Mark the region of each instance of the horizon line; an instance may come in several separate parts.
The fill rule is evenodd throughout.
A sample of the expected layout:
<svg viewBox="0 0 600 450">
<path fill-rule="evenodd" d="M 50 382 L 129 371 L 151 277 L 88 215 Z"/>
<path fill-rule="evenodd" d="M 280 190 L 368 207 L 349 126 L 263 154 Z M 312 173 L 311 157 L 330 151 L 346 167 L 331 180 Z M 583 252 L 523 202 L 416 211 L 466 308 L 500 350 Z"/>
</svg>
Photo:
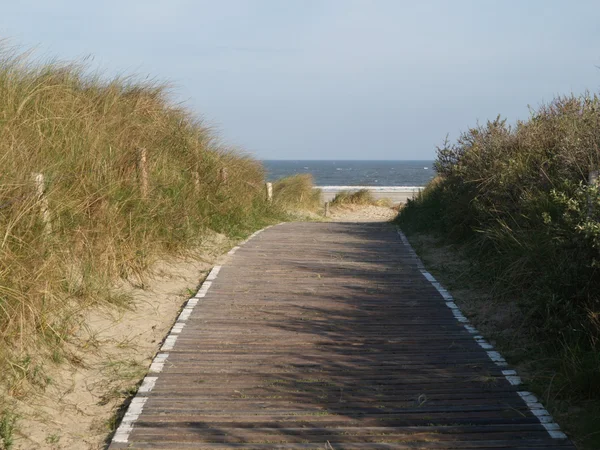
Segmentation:
<svg viewBox="0 0 600 450">
<path fill-rule="evenodd" d="M 292 158 L 286 159 L 277 159 L 257 158 L 258 160 L 263 161 L 350 161 L 363 162 L 370 161 L 368 162 L 377 161 L 383 162 L 388 161 L 398 162 L 405 161 L 435 161 L 435 157 L 434 159 L 338 159 L 296 159 Z"/>
</svg>

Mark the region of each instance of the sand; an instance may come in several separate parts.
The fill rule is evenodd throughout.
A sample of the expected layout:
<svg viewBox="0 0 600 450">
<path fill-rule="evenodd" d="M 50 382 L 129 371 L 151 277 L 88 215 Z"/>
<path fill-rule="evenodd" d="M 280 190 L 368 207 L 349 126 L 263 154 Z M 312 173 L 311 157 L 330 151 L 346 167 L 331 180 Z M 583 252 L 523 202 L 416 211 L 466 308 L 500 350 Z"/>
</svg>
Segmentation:
<svg viewBox="0 0 600 450">
<path fill-rule="evenodd" d="M 36 449 L 95 450 L 104 448 L 110 433 L 110 423 L 125 399 L 132 393 L 145 374 L 163 339 L 174 322 L 183 304 L 192 294 L 211 268 L 231 246 L 231 242 L 220 235 L 214 235 L 193 258 L 163 261 L 155 265 L 144 289 L 131 286 L 124 287 L 135 299 L 130 309 L 118 309 L 114 307 L 93 308 L 85 312 L 80 319 L 82 325 L 68 345 L 69 361 L 47 369 L 45 374 L 53 380 L 45 391 L 27 398 L 27 402 L 19 405 L 20 416 L 14 449 L 31 450 Z"/>
<path fill-rule="evenodd" d="M 323 192 L 321 197 L 323 202 L 332 201 L 338 193 L 343 191 L 350 192 L 354 192 L 361 189 L 366 189 L 370 191 L 372 197 L 376 199 L 376 200 L 383 199 L 389 200 L 392 204 L 406 203 L 407 199 L 412 199 L 424 188 L 419 186 L 403 186 L 316 186 Z"/>
<path fill-rule="evenodd" d="M 396 209 L 382 206 L 366 205 L 344 205 L 342 206 L 332 207 L 330 213 L 329 220 L 343 222 L 372 222 L 389 221 L 395 218 L 398 213 Z"/>
</svg>

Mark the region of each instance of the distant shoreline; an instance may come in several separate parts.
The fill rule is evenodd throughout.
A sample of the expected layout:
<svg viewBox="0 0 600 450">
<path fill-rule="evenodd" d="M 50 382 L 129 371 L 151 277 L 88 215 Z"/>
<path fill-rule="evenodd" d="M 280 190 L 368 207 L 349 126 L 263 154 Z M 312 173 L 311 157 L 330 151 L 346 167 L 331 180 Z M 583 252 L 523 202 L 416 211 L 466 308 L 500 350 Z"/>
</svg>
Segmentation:
<svg viewBox="0 0 600 450">
<path fill-rule="evenodd" d="M 408 199 L 413 199 L 425 186 L 315 186 L 315 189 L 320 189 L 322 192 L 322 201 L 327 202 L 331 201 L 340 191 L 357 191 L 362 189 L 366 189 L 370 191 L 375 199 L 389 199 L 395 204 L 406 203 Z"/>
<path fill-rule="evenodd" d="M 325 191 L 355 190 L 366 189 L 376 192 L 409 192 L 417 190 L 421 190 L 426 186 L 382 186 L 360 185 L 335 186 L 331 185 L 328 185 L 326 186 L 316 186 L 314 187 Z"/>
</svg>

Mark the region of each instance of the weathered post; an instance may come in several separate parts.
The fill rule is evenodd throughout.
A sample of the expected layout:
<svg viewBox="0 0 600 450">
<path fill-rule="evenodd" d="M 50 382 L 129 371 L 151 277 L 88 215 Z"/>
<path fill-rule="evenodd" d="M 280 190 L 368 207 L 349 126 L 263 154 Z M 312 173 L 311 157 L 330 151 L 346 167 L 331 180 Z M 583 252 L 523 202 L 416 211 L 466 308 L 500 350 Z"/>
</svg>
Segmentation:
<svg viewBox="0 0 600 450">
<path fill-rule="evenodd" d="M 147 155 L 147 150 L 144 148 L 138 148 L 138 173 L 140 181 L 140 187 L 141 197 L 145 200 L 148 196 L 148 178 Z"/>
<path fill-rule="evenodd" d="M 325 202 L 325 211 L 324 213 L 325 217 L 329 217 L 330 213 L 330 202 Z"/>
<path fill-rule="evenodd" d="M 198 172 L 196 170 L 194 173 L 193 171 L 194 185 L 194 190 L 195 194 L 199 194 L 200 192 L 200 176 Z"/>
<path fill-rule="evenodd" d="M 222 184 L 227 184 L 228 174 L 227 169 L 228 168 L 224 167 L 219 170 L 219 179 Z"/>
<path fill-rule="evenodd" d="M 597 186 L 600 173 L 600 171 L 598 170 L 594 170 L 589 172 L 588 177 L 588 186 Z M 594 214 L 594 207 L 592 199 L 589 193 L 588 194 L 588 218 L 591 218 Z"/>
<path fill-rule="evenodd" d="M 45 179 L 43 173 L 32 173 L 31 176 L 35 189 L 37 202 L 39 205 L 42 221 L 44 225 L 44 234 L 49 235 L 52 231 L 52 226 L 50 216 L 48 200 L 45 194 Z"/>
<path fill-rule="evenodd" d="M 267 182 L 266 185 L 266 195 L 268 203 L 272 203 L 273 197 L 273 186 L 271 182 Z"/>
</svg>

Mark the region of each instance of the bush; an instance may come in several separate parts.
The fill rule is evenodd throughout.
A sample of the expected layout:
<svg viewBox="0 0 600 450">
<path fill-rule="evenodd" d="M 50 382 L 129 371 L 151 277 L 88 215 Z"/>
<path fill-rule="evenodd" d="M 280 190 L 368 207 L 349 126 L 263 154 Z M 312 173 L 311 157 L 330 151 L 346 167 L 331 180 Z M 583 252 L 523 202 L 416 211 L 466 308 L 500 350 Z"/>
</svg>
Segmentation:
<svg viewBox="0 0 600 450">
<path fill-rule="evenodd" d="M 532 113 L 530 119 L 510 127 L 500 118 L 465 132 L 455 144 L 445 143 L 438 151 L 436 169 L 439 175 L 417 199 L 408 202 L 396 220 L 407 230 L 423 230 L 440 232 L 451 241 L 466 243 L 478 261 L 481 272 L 492 279 L 497 293 L 507 299 L 519 299 L 528 309 L 530 330 L 549 353 L 562 355 L 565 392 L 598 397 L 600 393 L 596 387 L 600 382 L 600 222 L 600 198 L 598 186 L 587 184 L 589 172 L 600 168 L 600 103 L 597 96 L 586 95 L 580 98 L 562 97 Z"/>
</svg>

